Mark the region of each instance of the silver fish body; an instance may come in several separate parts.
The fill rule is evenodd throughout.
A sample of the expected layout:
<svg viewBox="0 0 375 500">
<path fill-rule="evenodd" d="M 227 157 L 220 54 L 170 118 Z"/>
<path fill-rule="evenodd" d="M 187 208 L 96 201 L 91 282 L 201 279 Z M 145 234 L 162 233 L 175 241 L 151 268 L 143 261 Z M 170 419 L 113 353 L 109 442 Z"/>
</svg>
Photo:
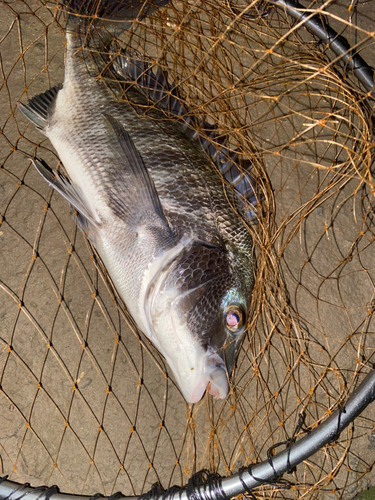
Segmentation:
<svg viewBox="0 0 375 500">
<path fill-rule="evenodd" d="M 194 403 L 201 399 L 206 389 L 215 397 L 225 398 L 229 390 L 228 381 L 245 328 L 253 281 L 252 241 L 247 229 L 228 204 L 222 182 L 200 145 L 188 136 L 182 125 L 166 118 L 164 113 L 155 109 L 151 118 L 141 112 L 146 99 L 134 84 L 127 90 L 126 101 L 118 102 L 115 91 L 100 79 L 88 74 L 87 65 L 79 53 L 81 42 L 76 32 L 68 32 L 65 77 L 63 87 L 46 92 L 44 100 L 40 95 L 30 101 L 28 106 L 20 105 L 22 112 L 36 124 L 50 140 L 65 167 L 69 180 L 50 170 L 39 160 L 34 160 L 35 165 L 43 176 L 76 208 L 88 228 L 90 238 L 98 252 L 117 290 L 140 329 L 165 357 L 187 402 Z M 39 113 L 38 104 L 47 108 Z"/>
</svg>

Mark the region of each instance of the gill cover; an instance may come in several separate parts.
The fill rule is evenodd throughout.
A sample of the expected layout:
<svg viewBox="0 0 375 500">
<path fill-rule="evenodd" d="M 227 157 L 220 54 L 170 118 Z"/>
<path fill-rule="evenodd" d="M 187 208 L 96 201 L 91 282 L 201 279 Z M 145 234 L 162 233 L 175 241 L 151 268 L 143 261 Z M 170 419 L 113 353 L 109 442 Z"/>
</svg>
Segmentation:
<svg viewBox="0 0 375 500">
<path fill-rule="evenodd" d="M 201 332 L 196 333 L 189 320 L 192 311 L 204 296 L 211 280 L 184 291 L 177 287 L 170 286 L 172 273 L 164 272 L 149 290 L 147 306 L 149 320 L 148 324 L 154 335 L 154 343 L 167 360 L 184 397 L 188 403 L 196 403 L 202 398 L 206 390 L 212 395 L 223 400 L 227 396 L 229 389 L 227 370 L 223 359 L 211 346 L 205 344 L 204 337 Z"/>
</svg>

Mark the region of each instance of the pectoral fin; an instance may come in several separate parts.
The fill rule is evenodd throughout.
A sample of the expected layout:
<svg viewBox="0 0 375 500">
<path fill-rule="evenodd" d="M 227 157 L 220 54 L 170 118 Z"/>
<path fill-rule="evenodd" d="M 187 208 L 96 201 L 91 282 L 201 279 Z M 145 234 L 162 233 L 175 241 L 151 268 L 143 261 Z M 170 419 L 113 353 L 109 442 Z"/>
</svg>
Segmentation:
<svg viewBox="0 0 375 500">
<path fill-rule="evenodd" d="M 100 225 L 100 221 L 97 216 L 94 215 L 90 209 L 84 194 L 79 186 L 72 183 L 60 173 L 49 168 L 47 164 L 42 160 L 35 158 L 31 158 L 32 161 L 35 167 L 44 179 L 64 197 L 77 211 L 82 216 L 89 221 L 89 223 L 98 228 Z"/>
<path fill-rule="evenodd" d="M 122 219 L 135 230 L 141 226 L 149 226 L 162 228 L 169 230 L 169 225 L 164 213 L 155 185 L 139 152 L 135 146 L 130 136 L 121 123 L 109 115 L 103 115 L 110 135 L 112 149 L 114 153 L 115 163 L 115 175 L 113 181 L 114 186 L 108 191 L 109 203 L 116 215 Z"/>
</svg>

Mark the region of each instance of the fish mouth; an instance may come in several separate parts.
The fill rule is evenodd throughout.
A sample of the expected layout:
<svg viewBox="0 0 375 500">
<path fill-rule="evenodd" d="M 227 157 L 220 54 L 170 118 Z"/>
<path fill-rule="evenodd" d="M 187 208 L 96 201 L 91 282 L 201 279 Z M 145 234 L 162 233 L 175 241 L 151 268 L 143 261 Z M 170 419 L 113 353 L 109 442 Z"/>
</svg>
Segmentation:
<svg viewBox="0 0 375 500">
<path fill-rule="evenodd" d="M 183 381 L 179 380 L 179 385 L 187 402 L 190 403 L 196 403 L 200 401 L 206 391 L 215 398 L 224 399 L 227 397 L 229 390 L 228 374 L 224 362 L 220 356 L 212 351 L 212 348 L 209 347 L 203 361 L 201 373 L 195 383 L 184 384 Z"/>
</svg>

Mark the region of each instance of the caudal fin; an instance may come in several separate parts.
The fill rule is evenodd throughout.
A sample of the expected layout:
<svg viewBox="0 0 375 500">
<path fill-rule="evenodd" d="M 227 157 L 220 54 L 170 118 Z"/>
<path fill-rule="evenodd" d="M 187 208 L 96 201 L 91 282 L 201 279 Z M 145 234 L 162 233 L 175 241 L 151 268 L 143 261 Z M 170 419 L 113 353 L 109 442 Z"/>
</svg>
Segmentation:
<svg viewBox="0 0 375 500">
<path fill-rule="evenodd" d="M 169 0 L 63 0 L 63 4 L 67 13 L 66 25 L 67 31 L 77 31 L 77 28 L 83 26 L 85 31 L 88 25 L 103 26 L 107 29 L 117 27 L 116 35 L 130 27 L 132 21 L 136 19 L 140 20 L 151 14 L 160 7 L 165 6 Z"/>
</svg>

